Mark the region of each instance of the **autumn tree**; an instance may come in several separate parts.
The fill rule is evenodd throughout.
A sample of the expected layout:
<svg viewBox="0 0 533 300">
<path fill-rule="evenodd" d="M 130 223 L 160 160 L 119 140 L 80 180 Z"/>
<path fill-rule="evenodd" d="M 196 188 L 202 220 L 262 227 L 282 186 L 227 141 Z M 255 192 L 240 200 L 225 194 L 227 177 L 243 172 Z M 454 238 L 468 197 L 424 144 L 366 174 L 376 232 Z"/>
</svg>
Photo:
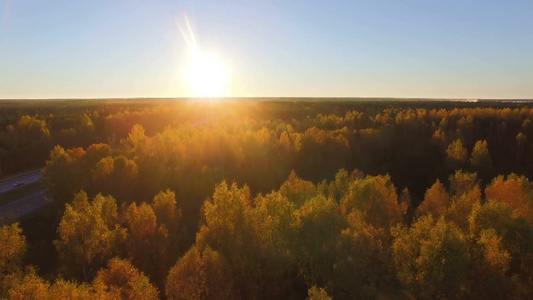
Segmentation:
<svg viewBox="0 0 533 300">
<path fill-rule="evenodd" d="M 212 199 L 206 200 L 203 209 L 205 220 L 205 224 L 202 225 L 197 235 L 196 242 L 198 249 L 203 251 L 207 246 L 218 252 L 225 257 L 231 267 L 236 289 L 243 297 L 249 297 L 257 292 L 256 288 L 257 284 L 256 272 L 258 264 L 257 255 L 257 245 L 254 238 L 254 232 L 250 217 L 252 208 L 251 196 L 249 190 L 246 186 L 239 189 L 235 183 L 230 186 L 223 182 L 216 186 Z"/>
<path fill-rule="evenodd" d="M 341 234 L 338 238 L 336 249 L 336 256 L 333 269 L 333 273 L 327 285 L 327 289 L 335 299 L 367 299 L 376 298 L 381 294 L 393 289 L 395 277 L 390 249 L 389 235 L 384 228 L 377 228 L 365 222 L 358 211 L 354 211 L 348 217 L 348 228 L 342 230 Z"/>
<path fill-rule="evenodd" d="M 166 284 L 166 295 L 168 299 L 192 299 L 235 299 L 236 295 L 233 288 L 231 269 L 224 256 L 208 247 L 201 251 L 196 247 L 193 247 L 172 267 L 168 276 Z"/>
<path fill-rule="evenodd" d="M 322 288 L 317 288 L 315 285 L 308 290 L 308 300 L 332 300 L 332 296 L 331 298 L 327 293 L 326 290 Z"/>
<path fill-rule="evenodd" d="M 104 299 L 144 299 L 148 300 L 153 299 L 158 299 L 158 291 L 150 282 L 148 277 L 134 267 L 127 261 L 118 258 L 114 258 L 109 261 L 107 268 L 100 270 L 93 282 L 93 289 L 96 290 L 97 294 L 102 295 Z"/>
<path fill-rule="evenodd" d="M 492 162 L 491 157 L 488 150 L 488 144 L 486 140 L 482 140 L 484 141 L 477 141 L 472 151 L 470 162 L 472 166 L 482 168 L 492 168 Z"/>
<path fill-rule="evenodd" d="M 424 216 L 417 220 L 409 229 L 401 226 L 393 231 L 395 238 L 393 246 L 393 256 L 398 278 L 415 296 L 425 299 L 450 298 L 458 298 L 461 294 L 465 283 L 469 260 L 467 249 L 467 242 L 463 233 L 454 224 L 447 222 L 442 218 L 435 222 L 432 216 Z"/>
<path fill-rule="evenodd" d="M 472 173 L 464 172 L 461 170 L 456 170 L 455 174 L 454 174 L 449 177 L 450 187 L 450 195 L 459 197 L 464 194 L 465 194 L 479 186 L 479 180 L 477 177 L 477 173 Z"/>
<path fill-rule="evenodd" d="M 472 210 L 469 220 L 470 235 L 479 239 L 484 231 L 493 229 L 497 235 L 502 238 L 501 243 L 506 251 L 508 251 L 512 257 L 516 258 L 520 257 L 525 249 L 530 249 L 533 245 L 533 240 L 530 233 L 531 226 L 526 220 L 521 217 L 516 215 L 515 210 L 508 204 L 495 200 L 491 200 L 481 205 L 475 205 Z"/>
<path fill-rule="evenodd" d="M 335 261 L 335 248 L 342 229 L 345 225 L 341 210 L 337 203 L 332 199 L 327 199 L 324 195 L 319 195 L 306 202 L 297 212 L 300 225 L 297 238 L 298 244 L 298 248 L 295 255 L 299 262 L 300 269 L 309 285 L 316 284 L 325 285 L 333 270 L 333 265 Z"/>
<path fill-rule="evenodd" d="M 292 170 L 288 178 L 281 186 L 279 190 L 282 195 L 287 198 L 298 206 L 302 205 L 304 202 L 312 197 L 316 194 L 316 186 L 312 182 L 303 180 L 297 176 L 294 170 Z"/>
<path fill-rule="evenodd" d="M 257 284 L 261 289 L 261 294 L 267 298 L 278 298 L 299 293 L 294 286 L 294 277 L 298 272 L 297 263 L 299 258 L 296 253 L 298 249 L 297 239 L 301 222 L 297 217 L 295 205 L 279 192 L 279 191 L 275 191 L 265 196 L 259 195 L 254 200 L 254 208 L 251 214 L 254 237 L 257 244 L 257 253 L 262 261 L 255 271 L 260 272 L 260 279 Z"/>
<path fill-rule="evenodd" d="M 515 216 L 523 217 L 531 224 L 533 224 L 533 186 L 529 180 L 524 176 L 519 176 L 515 174 L 509 174 L 505 180 L 503 176 L 499 176 L 494 179 L 491 185 L 490 185 L 485 189 L 486 199 L 489 200 L 495 200 L 510 205 L 514 210 Z"/>
<path fill-rule="evenodd" d="M 131 202 L 133 197 L 135 197 L 135 191 L 136 181 L 138 174 L 137 164 L 133 161 L 121 155 L 113 157 L 109 156 L 103 158 L 96 164 L 96 168 L 93 174 L 96 190 L 105 194 L 110 194 L 116 197 L 121 202 Z"/>
<path fill-rule="evenodd" d="M 75 195 L 72 204 L 67 204 L 65 211 L 58 228 L 59 238 L 54 243 L 58 252 L 62 268 L 66 275 L 75 277 L 81 279 L 88 280 L 94 276 L 99 268 L 103 266 L 109 258 L 120 252 L 121 245 L 126 237 L 126 230 L 117 224 L 117 206 L 114 198 L 110 196 L 106 197 L 98 195 L 90 202 L 86 193 L 82 191 Z"/>
<path fill-rule="evenodd" d="M 427 190 L 425 194 L 424 200 L 419 206 L 416 211 L 416 214 L 418 217 L 426 215 L 432 215 L 436 219 L 445 214 L 450 204 L 450 198 L 442 183 L 438 179 L 432 187 Z"/>
<path fill-rule="evenodd" d="M 175 192 L 168 190 L 164 191 L 161 191 L 154 197 L 152 205 L 157 221 L 159 227 L 165 228 L 168 234 L 168 244 L 166 251 L 169 262 L 173 262 L 177 260 L 180 255 L 185 251 L 184 246 L 185 237 L 186 233 L 182 223 L 182 209 L 177 204 Z M 170 263 L 166 264 L 170 266 Z"/>
<path fill-rule="evenodd" d="M 446 219 L 454 223 L 465 232 L 468 232 L 469 226 L 469 217 L 472 211 L 475 206 L 481 203 L 481 189 L 476 185 L 470 190 L 461 194 L 460 196 L 456 196 L 452 197 L 452 202 L 450 206 L 446 212 Z"/>
<path fill-rule="evenodd" d="M 50 137 L 50 132 L 48 128 L 45 120 L 40 120 L 35 117 L 32 117 L 28 115 L 23 115 L 17 123 L 15 128 L 17 132 L 17 139 L 16 146 L 21 147 L 28 146 L 29 144 L 42 143 Z"/>
<path fill-rule="evenodd" d="M 5 297 L 7 292 L 6 288 L 9 286 L 8 282 L 10 279 L 9 277 L 22 271 L 22 261 L 27 249 L 26 239 L 24 235 L 22 235 L 22 230 L 17 222 L 13 224 L 0 227 L 0 297 Z"/>
<path fill-rule="evenodd" d="M 343 169 L 342 169 L 337 172 L 337 173 L 334 180 L 329 184 L 328 192 L 328 196 L 334 199 L 335 199 L 339 204 L 343 196 L 347 192 L 349 185 L 350 181 L 350 177 L 347 171 Z"/>
<path fill-rule="evenodd" d="M 86 152 L 81 148 L 75 148 L 67 150 L 58 145 L 51 151 L 49 159 L 46 161 L 46 165 L 43 171 L 43 176 L 42 181 L 47 188 L 49 195 L 53 197 L 54 200 L 61 204 L 66 203 L 71 200 L 73 195 L 87 186 L 88 172 L 87 165 L 83 162 L 83 158 Z"/>
<path fill-rule="evenodd" d="M 69 281 L 59 278 L 51 285 L 48 291 L 49 299 L 65 300 L 74 299 L 88 299 L 93 298 L 105 299 L 105 295 L 97 293 L 88 283 L 80 283 L 73 281 Z"/>
<path fill-rule="evenodd" d="M 461 139 L 457 139 L 457 140 L 449 144 L 449 145 L 446 151 L 447 159 L 448 162 L 451 168 L 455 169 L 459 168 L 465 164 L 468 160 L 468 153 L 467 149 L 463 146 L 463 141 L 462 143 Z"/>
<path fill-rule="evenodd" d="M 128 236 L 126 242 L 126 246 L 128 254 L 134 264 L 149 275 L 157 283 L 162 283 L 168 270 L 167 265 L 168 231 L 165 226 L 159 226 L 153 208 L 148 203 L 142 203 L 139 207 L 136 203 L 132 203 L 124 212 L 125 226 L 128 231 Z"/>
<path fill-rule="evenodd" d="M 488 180 L 494 173 L 494 169 L 491 157 L 489 153 L 487 140 L 477 141 L 472 151 L 470 162 L 471 166 L 478 170 L 482 179 Z"/>
<path fill-rule="evenodd" d="M 49 294 L 49 290 L 50 284 L 36 274 L 34 270 L 33 270 L 18 280 L 14 281 L 10 286 L 8 294 L 10 299 L 18 299 L 22 300 L 25 299 L 46 300 L 51 299 Z"/>
<path fill-rule="evenodd" d="M 360 211 L 363 215 L 366 222 L 378 227 L 388 228 L 397 223 L 402 221 L 407 209 L 407 203 L 399 203 L 395 188 L 389 176 L 368 176 L 363 179 L 356 179 L 350 182 L 348 190 L 342 199 L 340 205 L 345 216 L 356 210 Z"/>
<path fill-rule="evenodd" d="M 502 238 L 494 229 L 490 229 L 482 230 L 479 235 L 474 238 L 469 250 L 472 260 L 468 273 L 468 282 L 465 290 L 468 298 L 477 299 L 506 299 L 512 287 L 511 277 L 506 275 L 509 270 L 511 259 L 511 255 L 505 248 L 502 242 Z"/>
</svg>

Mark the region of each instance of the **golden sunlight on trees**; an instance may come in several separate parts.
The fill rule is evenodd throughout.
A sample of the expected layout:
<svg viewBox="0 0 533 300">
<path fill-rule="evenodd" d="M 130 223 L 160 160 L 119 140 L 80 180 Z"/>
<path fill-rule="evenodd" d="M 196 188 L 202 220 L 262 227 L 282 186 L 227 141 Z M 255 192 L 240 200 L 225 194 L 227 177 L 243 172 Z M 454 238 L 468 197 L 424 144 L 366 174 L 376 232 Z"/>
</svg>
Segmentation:
<svg viewBox="0 0 533 300">
<path fill-rule="evenodd" d="M 32 299 L 41 300 L 50 299 L 48 291 L 50 285 L 32 271 L 21 279 L 13 283 L 9 291 L 9 299 Z"/>
<path fill-rule="evenodd" d="M 21 147 L 32 144 L 43 142 L 50 137 L 50 133 L 46 123 L 44 120 L 40 120 L 34 117 L 26 115 L 21 117 L 16 126 L 15 129 L 17 132 L 17 136 L 18 140 L 16 143 Z"/>
<path fill-rule="evenodd" d="M 348 217 L 348 228 L 342 230 L 337 246 L 336 253 L 336 258 L 333 268 L 333 275 L 327 287 L 331 295 L 336 299 L 365 299 L 376 298 L 381 294 L 388 291 L 390 285 L 394 280 L 394 271 L 392 267 L 392 258 L 390 250 L 389 234 L 382 228 L 376 228 L 364 222 L 359 211 L 353 211 Z"/>
<path fill-rule="evenodd" d="M 165 191 L 161 191 L 154 197 L 152 205 L 159 227 L 167 231 L 167 243 L 166 254 L 167 260 L 164 265 L 168 267 L 186 250 L 185 245 L 185 238 L 186 232 L 182 222 L 182 209 L 178 207 L 174 191 L 167 190 Z"/>
<path fill-rule="evenodd" d="M 488 144 L 486 140 L 482 141 L 477 141 L 472 151 L 471 156 L 470 163 L 473 168 L 479 172 L 481 179 L 488 180 L 494 176 L 494 169 L 491 157 L 488 148 Z"/>
<path fill-rule="evenodd" d="M 325 285 L 333 270 L 335 248 L 340 236 L 341 231 L 345 226 L 341 211 L 337 203 L 332 199 L 327 199 L 322 195 L 318 195 L 305 203 L 297 212 L 298 218 L 301 224 L 299 230 L 297 239 L 298 245 L 295 255 L 299 262 L 300 267 L 304 274 L 306 282 L 310 285 L 318 284 Z"/>
<path fill-rule="evenodd" d="M 475 167 L 491 169 L 492 167 L 492 162 L 488 149 L 488 145 L 487 141 L 477 141 L 472 151 L 471 159 L 470 160 L 471 164 Z"/>
<path fill-rule="evenodd" d="M 308 300 L 332 300 L 332 299 L 323 288 L 318 288 L 315 286 L 314 286 L 308 290 Z"/>
<path fill-rule="evenodd" d="M 67 151 L 58 145 L 51 151 L 49 160 L 46 162 L 46 166 L 43 170 L 43 183 L 48 187 L 48 192 L 54 199 L 60 203 L 66 203 L 72 199 L 73 194 L 77 192 L 85 186 L 88 171 L 81 159 L 85 155 L 85 151 L 81 148 L 74 148 Z"/>
<path fill-rule="evenodd" d="M 10 225 L 5 225 L 0 228 L 0 297 L 5 297 L 7 292 L 7 288 L 12 277 L 22 271 L 22 262 L 27 249 L 26 238 L 22 235 L 22 231 L 18 223 Z"/>
<path fill-rule="evenodd" d="M 430 216 L 424 216 L 416 221 L 410 229 L 401 226 L 393 231 L 395 238 L 393 249 L 394 262 L 399 280 L 403 283 L 418 297 L 423 299 L 452 298 L 460 298 L 466 279 L 466 273 L 470 259 L 467 250 L 467 241 L 463 233 L 454 224 L 446 222 L 442 217 L 437 222 Z"/>
<path fill-rule="evenodd" d="M 486 188 L 485 192 L 487 200 L 495 200 L 510 205 L 514 210 L 514 215 L 525 218 L 531 224 L 533 224 L 533 186 L 529 180 L 526 177 L 513 174 L 509 174 L 505 181 L 503 176 L 499 176 L 494 179 L 491 185 Z"/>
<path fill-rule="evenodd" d="M 399 203 L 395 188 L 390 180 L 389 176 L 368 176 L 363 179 L 357 179 L 350 182 L 348 191 L 342 199 L 341 204 L 342 211 L 344 215 L 349 215 L 352 211 L 357 210 L 362 213 L 366 222 L 375 226 L 386 228 L 393 226 L 397 223 L 402 221 L 407 209 L 407 203 Z"/>
<path fill-rule="evenodd" d="M 126 230 L 116 224 L 117 216 L 117 206 L 113 197 L 98 195 L 90 202 L 86 193 L 82 191 L 75 195 L 72 204 L 67 204 L 65 211 L 58 228 L 59 239 L 54 242 L 58 252 L 63 272 L 68 276 L 80 279 L 89 280 L 94 276 L 100 267 L 104 266 L 108 259 L 119 253 L 122 244 L 126 237 Z"/>
<path fill-rule="evenodd" d="M 297 176 L 293 169 L 290 174 L 288 179 L 284 182 L 280 188 L 280 193 L 285 197 L 286 197 L 297 206 L 301 206 L 304 202 L 312 197 L 316 192 L 316 187 L 312 182 L 303 180 Z"/>
<path fill-rule="evenodd" d="M 468 160 L 468 153 L 467 149 L 463 146 L 461 139 L 457 139 L 457 140 L 449 144 L 449 145 L 446 151 L 447 158 L 450 165 L 453 169 L 456 169 L 461 167 L 465 165 L 465 164 Z"/>
<path fill-rule="evenodd" d="M 216 187 L 212 200 L 207 200 L 204 205 L 205 224 L 201 226 L 196 239 L 196 244 L 200 251 L 209 246 L 214 250 L 218 252 L 226 258 L 232 269 L 235 286 L 242 290 L 253 289 L 254 287 L 248 281 L 255 277 L 250 272 L 255 272 L 256 264 L 254 231 L 251 223 L 250 212 L 252 208 L 250 192 L 246 186 L 239 189 L 235 183 L 230 186 L 223 182 Z"/>
<path fill-rule="evenodd" d="M 0 275 L 1 276 L 21 270 L 22 260 L 25 254 L 27 245 L 21 229 L 18 223 L 11 224 L 0 227 L 0 268 L 2 271 Z"/>
<path fill-rule="evenodd" d="M 108 262 L 108 267 L 99 271 L 93 283 L 93 288 L 96 290 L 97 294 L 103 294 L 105 299 L 144 299 L 149 300 L 154 299 L 158 299 L 158 291 L 150 282 L 148 277 L 147 277 L 128 262 L 117 258 L 113 258 Z"/>
<path fill-rule="evenodd" d="M 427 190 L 425 195 L 424 200 L 417 209 L 416 214 L 418 217 L 426 215 L 432 215 L 436 219 L 445 214 L 448 207 L 450 203 L 450 198 L 442 183 L 438 179 L 433 186 Z"/>
<path fill-rule="evenodd" d="M 133 202 L 124 213 L 124 217 L 128 234 L 126 244 L 127 252 L 133 263 L 150 276 L 154 280 L 161 283 L 167 271 L 165 267 L 167 262 L 165 261 L 168 244 L 168 230 L 163 226 L 158 226 L 156 216 L 152 207 L 145 202 L 138 206 Z"/>
<path fill-rule="evenodd" d="M 471 191 L 472 189 L 479 188 L 479 181 L 476 173 L 468 173 L 461 170 L 457 170 L 454 174 L 449 177 L 450 187 L 450 193 L 454 196 L 458 197 L 463 195 Z"/>
<path fill-rule="evenodd" d="M 45 103 L 36 110 L 7 108 L 0 119 L 0 173 L 4 175 L 41 166 L 49 153 L 42 180 L 52 204 L 21 220 L 20 224 L 0 228 L 0 298 L 27 299 L 241 299 L 475 299 L 533 299 L 533 185 L 529 180 L 533 175 L 532 131 L 533 111 L 528 104 L 474 103 L 358 102 L 243 101 L 212 105 L 185 103 L 166 99 L 149 102 L 139 100 L 103 101 L 92 105 L 67 103 L 67 110 Z"/>
<path fill-rule="evenodd" d="M 260 274 L 260 281 L 258 284 L 264 295 L 273 298 L 279 297 L 291 290 L 291 284 L 287 279 L 294 275 L 296 268 L 296 261 L 298 258 L 295 253 L 297 250 L 297 241 L 300 222 L 296 217 L 296 212 L 295 205 L 291 202 L 278 191 L 275 191 L 265 196 L 260 195 L 254 199 L 254 208 L 251 214 L 256 246 L 256 254 L 261 261 L 257 268 L 256 272 Z"/>
<path fill-rule="evenodd" d="M 206 299 L 235 299 L 236 296 L 233 291 L 233 283 L 231 269 L 224 257 L 222 255 L 208 247 L 201 251 L 194 246 L 182 257 L 170 271 L 166 285 L 166 295 L 168 299 L 181 299 L 185 300 Z"/>
</svg>

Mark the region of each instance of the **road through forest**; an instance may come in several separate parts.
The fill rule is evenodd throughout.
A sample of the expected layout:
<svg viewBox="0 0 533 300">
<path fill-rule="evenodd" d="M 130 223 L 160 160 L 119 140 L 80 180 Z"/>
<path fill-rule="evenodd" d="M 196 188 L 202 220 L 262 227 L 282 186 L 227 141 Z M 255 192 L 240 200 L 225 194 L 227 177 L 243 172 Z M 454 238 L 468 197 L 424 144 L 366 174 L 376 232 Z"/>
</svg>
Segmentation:
<svg viewBox="0 0 533 300">
<path fill-rule="evenodd" d="M 34 212 L 46 205 L 52 203 L 52 199 L 46 199 L 45 194 L 45 188 L 29 195 L 20 198 L 16 200 L 0 206 L 0 224 L 8 224 Z M 26 185 L 39 181 L 42 177 L 41 169 L 39 169 L 14 177 L 13 177 L 0 181 L 0 198 L 3 196 L 1 194 L 17 188 L 22 188 Z M 25 183 L 17 187 L 13 186 L 18 182 Z"/>
</svg>

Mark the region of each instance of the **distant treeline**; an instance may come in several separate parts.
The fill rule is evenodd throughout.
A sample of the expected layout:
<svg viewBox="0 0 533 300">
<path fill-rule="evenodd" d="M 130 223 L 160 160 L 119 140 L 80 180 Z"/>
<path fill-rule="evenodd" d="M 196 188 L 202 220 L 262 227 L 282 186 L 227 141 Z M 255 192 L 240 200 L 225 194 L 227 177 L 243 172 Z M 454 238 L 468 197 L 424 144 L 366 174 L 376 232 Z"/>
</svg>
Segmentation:
<svg viewBox="0 0 533 300">
<path fill-rule="evenodd" d="M 393 182 L 400 189 L 407 187 L 419 203 L 425 191 L 437 178 L 444 182 L 458 168 L 477 172 L 484 182 L 499 174 L 523 174 L 530 178 L 533 174 L 533 163 L 530 137 L 533 133 L 532 107 L 525 103 L 486 102 L 480 103 L 442 101 L 438 102 L 405 101 L 401 102 L 333 102 L 239 101 L 220 103 L 161 100 L 97 100 L 0 102 L 0 174 L 6 175 L 36 167 L 41 167 L 55 145 L 68 149 L 102 143 L 109 145 L 115 153 L 133 159 L 121 150 L 120 142 L 128 137 L 135 124 L 139 124 L 147 137 L 154 141 L 172 133 L 181 141 L 195 144 L 206 151 L 206 137 L 231 140 L 232 145 L 215 145 L 217 155 L 230 159 L 231 153 L 242 153 L 236 164 L 213 157 L 196 157 L 196 166 L 187 171 L 198 172 L 204 167 L 230 168 L 233 172 L 217 176 L 212 183 L 226 179 L 248 184 L 254 192 L 268 192 L 280 184 L 292 169 L 305 179 L 315 182 L 332 178 L 338 169 L 359 169 L 368 174 L 390 174 Z M 259 166 L 270 169 L 260 181 L 245 173 Z M 164 157 L 150 155 L 157 163 L 167 165 Z M 167 184 L 152 187 L 151 192 L 159 190 Z M 189 127 L 193 128 L 194 136 L 184 132 Z M 479 161 L 479 153 L 484 153 L 486 161 Z M 252 137 L 263 134 L 267 140 Z M 188 165 L 190 161 L 170 163 Z M 189 147 L 183 151 L 196 151 Z"/>
<path fill-rule="evenodd" d="M 2 227 L 0 255 L 6 257 L 0 297 L 98 297 L 196 299 L 301 299 L 306 297 L 343 299 L 409 296 L 425 299 L 525 299 L 533 296 L 533 186 L 529 180 L 533 171 L 533 148 L 527 137 L 533 136 L 533 108 L 526 103 L 410 102 L 289 102 L 285 101 L 208 103 L 162 101 L 65 102 L 65 114 L 53 110 L 61 107 L 6 109 L 6 129 L 0 139 L 6 141 L 5 156 L 11 171 L 24 168 L 12 160 L 14 153 L 24 156 L 48 152 L 43 181 L 58 207 L 46 226 L 58 231 L 51 238 L 25 238 L 18 225 Z M 43 272 L 22 268 L 25 251 L 37 266 L 57 254 L 57 264 Z M 39 229 L 25 222 L 21 227 L 33 237 Z M 38 251 L 54 240 L 53 254 Z"/>
</svg>

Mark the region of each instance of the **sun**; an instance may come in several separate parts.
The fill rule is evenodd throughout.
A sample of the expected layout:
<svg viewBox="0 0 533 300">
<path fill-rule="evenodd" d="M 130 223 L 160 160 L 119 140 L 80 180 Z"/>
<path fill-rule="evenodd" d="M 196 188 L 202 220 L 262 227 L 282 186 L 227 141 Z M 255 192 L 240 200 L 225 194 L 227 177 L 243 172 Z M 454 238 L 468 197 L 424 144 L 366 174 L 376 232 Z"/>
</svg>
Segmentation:
<svg viewBox="0 0 533 300">
<path fill-rule="evenodd" d="M 188 80 L 192 93 L 193 97 L 218 97 L 223 96 L 227 79 L 226 72 L 221 62 L 216 57 L 206 54 L 196 53 L 191 56 L 186 72 L 186 76 Z"/>
</svg>

